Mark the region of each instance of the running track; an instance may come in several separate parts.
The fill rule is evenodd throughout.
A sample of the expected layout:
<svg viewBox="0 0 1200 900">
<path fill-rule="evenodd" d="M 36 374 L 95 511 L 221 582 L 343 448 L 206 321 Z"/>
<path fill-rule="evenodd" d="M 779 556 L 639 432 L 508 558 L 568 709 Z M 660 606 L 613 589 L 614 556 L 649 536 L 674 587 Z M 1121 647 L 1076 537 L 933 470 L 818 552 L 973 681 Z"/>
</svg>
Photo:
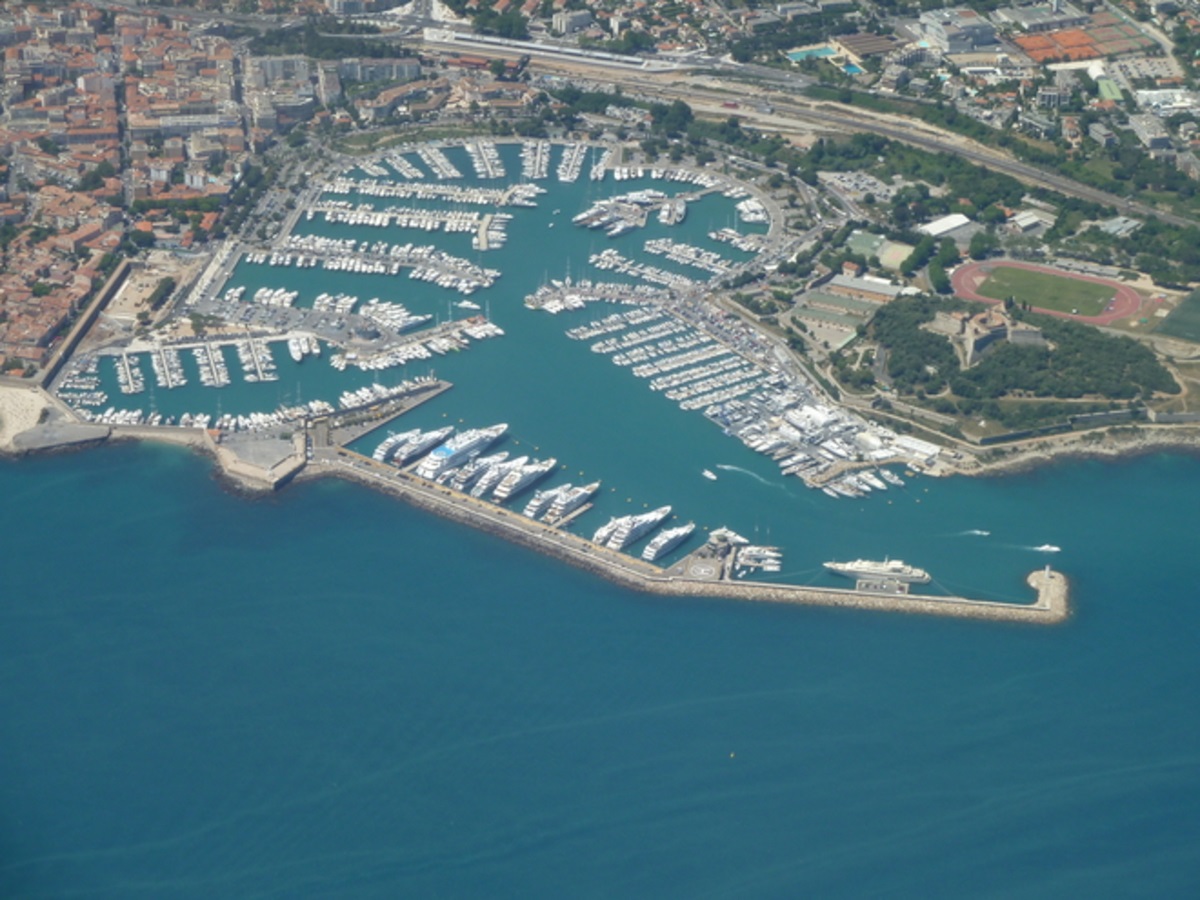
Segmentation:
<svg viewBox="0 0 1200 900">
<path fill-rule="evenodd" d="M 1002 302 L 977 294 L 976 289 L 995 268 L 1006 267 L 1023 269 L 1040 273 L 1090 282 L 1112 287 L 1116 292 L 1108 309 L 1096 316 L 1084 316 L 1033 307 L 1038 312 L 1095 325 L 1109 325 L 1118 320 L 1130 317 L 1139 311 L 1142 301 L 1141 295 L 1127 285 L 1098 277 L 1067 272 L 1049 267 L 1021 262 L 1004 260 L 1000 261 L 971 262 L 960 266 L 951 274 L 951 282 L 955 294 L 966 299 L 992 304 Z"/>
</svg>

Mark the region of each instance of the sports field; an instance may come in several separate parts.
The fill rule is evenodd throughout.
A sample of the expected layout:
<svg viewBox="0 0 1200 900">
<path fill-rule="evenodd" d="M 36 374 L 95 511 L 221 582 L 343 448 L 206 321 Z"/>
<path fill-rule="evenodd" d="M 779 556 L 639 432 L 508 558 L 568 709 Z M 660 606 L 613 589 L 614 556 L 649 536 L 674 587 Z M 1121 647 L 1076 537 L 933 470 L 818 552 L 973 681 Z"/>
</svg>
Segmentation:
<svg viewBox="0 0 1200 900">
<path fill-rule="evenodd" d="M 1003 300 L 1011 296 L 1019 303 L 1028 303 L 1035 308 L 1085 316 L 1095 316 L 1105 311 L 1116 294 L 1115 288 L 1106 284 L 1055 275 L 1039 271 L 1008 266 L 997 266 L 975 290 L 979 295 L 996 300 Z"/>
<path fill-rule="evenodd" d="M 1154 331 L 1158 334 L 1162 334 L 1191 341 L 1200 341 L 1200 292 L 1193 292 L 1176 307 Z"/>
</svg>

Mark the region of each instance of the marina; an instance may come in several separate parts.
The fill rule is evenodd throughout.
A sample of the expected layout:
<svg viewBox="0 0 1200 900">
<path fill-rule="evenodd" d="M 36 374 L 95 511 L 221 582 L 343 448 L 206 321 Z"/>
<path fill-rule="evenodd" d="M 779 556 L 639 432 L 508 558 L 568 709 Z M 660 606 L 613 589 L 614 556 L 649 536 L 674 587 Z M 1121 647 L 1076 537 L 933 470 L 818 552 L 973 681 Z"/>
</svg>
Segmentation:
<svg viewBox="0 0 1200 900">
<path fill-rule="evenodd" d="M 544 180 L 548 173 L 551 151 L 551 145 L 545 141 L 524 142 L 521 149 L 521 180 L 525 182 Z"/>
<path fill-rule="evenodd" d="M 904 479 L 882 466 L 899 458 L 912 465 L 911 453 L 916 450 L 932 460 L 940 452 L 936 446 L 871 428 L 828 403 L 810 385 L 791 377 L 755 334 L 730 317 L 674 301 L 670 297 L 646 295 L 644 307 L 627 313 L 616 313 L 567 330 L 567 336 L 576 340 L 601 338 L 590 345 L 591 352 L 608 355 L 614 364 L 649 382 L 648 386 L 686 411 L 700 411 L 746 445 L 778 462 L 782 475 L 799 477 L 807 486 L 820 489 L 831 499 L 854 498 L 904 485 Z M 558 296 L 544 290 L 526 301 L 531 308 L 544 308 L 566 290 L 564 286 Z M 586 295 L 590 290 L 582 285 L 572 288 L 574 296 Z"/>
<path fill-rule="evenodd" d="M 459 498 L 506 508 L 521 519 L 667 570 L 721 530 L 703 522 L 721 508 L 742 509 L 734 476 L 717 478 L 722 444 L 735 459 L 742 446 L 765 458 L 776 473 L 734 466 L 770 483 L 797 476 L 821 504 L 905 492 L 888 463 L 921 472 L 938 452 L 835 407 L 771 339 L 712 302 L 696 274 L 714 278 L 752 262 L 753 253 L 719 238 L 752 192 L 713 173 L 600 164 L 609 153 L 592 145 L 478 140 L 425 152 L 400 148 L 312 188 L 312 203 L 274 240 L 214 257 L 225 276 L 207 270 L 184 295 L 180 313 L 204 319 L 208 334 L 144 338 L 104 350 L 113 362 L 106 368 L 84 353 L 63 371 L 62 395 L 87 423 L 119 429 L 179 428 L 277 440 L 284 434 L 307 433 L 313 449 L 301 470 L 312 474 L 339 459 L 369 460 Z M 391 426 L 393 443 L 322 442 L 323 418 L 374 409 L 435 376 L 457 384 L 452 397 L 414 410 L 412 420 Z M 652 479 L 627 460 L 619 432 L 640 438 L 645 427 L 703 436 L 704 461 Z M 819 566 L 784 567 L 782 551 L 791 542 L 751 540 L 723 560 L 721 583 L 826 581 Z M 592 416 L 572 385 L 577 377 L 597 383 L 588 393 L 623 413 Z M 527 170 L 542 180 L 504 188 L 487 174 Z M 557 268 L 529 266 L 527 242 L 535 241 Z M 509 422 L 501 434 L 478 438 L 479 422 Z M 751 223 L 733 234 L 763 236 L 768 223 Z M 691 495 L 687 472 L 713 496 Z M 620 421 L 631 414 L 654 424 L 635 428 Z M 402 237 L 415 228 L 429 233 L 420 244 Z M 931 597 L 954 593 L 950 585 L 936 582 Z M 602 541 L 593 540 L 606 522 L 615 523 Z M 567 317 L 561 325 L 532 309 Z M 589 360 L 608 364 L 605 376 Z"/>
<path fill-rule="evenodd" d="M 473 141 L 465 144 L 465 149 L 470 157 L 477 178 L 484 180 L 498 180 L 506 177 L 505 168 L 494 143 L 486 141 Z"/>
</svg>

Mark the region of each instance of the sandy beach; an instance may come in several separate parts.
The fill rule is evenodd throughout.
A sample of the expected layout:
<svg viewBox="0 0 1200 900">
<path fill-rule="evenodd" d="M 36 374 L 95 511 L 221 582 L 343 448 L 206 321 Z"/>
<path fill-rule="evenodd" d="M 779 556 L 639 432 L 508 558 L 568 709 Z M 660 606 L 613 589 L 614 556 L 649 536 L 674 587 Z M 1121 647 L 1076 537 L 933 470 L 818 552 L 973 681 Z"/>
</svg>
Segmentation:
<svg viewBox="0 0 1200 900">
<path fill-rule="evenodd" d="M 42 391 L 35 386 L 21 386 L 0 384 L 0 452 L 14 452 L 13 440 L 17 435 L 38 425 L 45 411 L 51 408 L 51 403 Z"/>
</svg>

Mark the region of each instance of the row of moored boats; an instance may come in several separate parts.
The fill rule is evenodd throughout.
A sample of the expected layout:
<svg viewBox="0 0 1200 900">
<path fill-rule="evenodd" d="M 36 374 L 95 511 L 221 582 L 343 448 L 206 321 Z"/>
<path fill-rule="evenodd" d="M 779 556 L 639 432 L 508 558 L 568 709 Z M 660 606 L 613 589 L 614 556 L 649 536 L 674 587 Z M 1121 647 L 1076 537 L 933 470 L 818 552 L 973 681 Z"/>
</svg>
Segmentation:
<svg viewBox="0 0 1200 900">
<path fill-rule="evenodd" d="M 505 503 L 532 489 L 559 468 L 557 458 L 533 459 L 526 455 L 512 457 L 508 451 L 486 453 L 508 432 L 506 423 L 485 428 L 473 428 L 456 433 L 452 425 L 429 430 L 414 429 L 389 435 L 374 450 L 372 456 L 375 461 L 402 467 L 412 466 L 416 475 L 475 498 Z M 521 510 L 524 516 L 554 525 L 560 524 L 587 506 L 600 488 L 600 481 L 582 485 L 564 484 L 536 491 Z M 645 513 L 614 517 L 593 534 L 593 541 L 614 550 L 624 550 L 657 529 L 672 513 L 669 505 Z M 694 532 L 694 522 L 662 530 L 641 552 L 644 559 L 654 561 L 675 549 Z"/>
</svg>

